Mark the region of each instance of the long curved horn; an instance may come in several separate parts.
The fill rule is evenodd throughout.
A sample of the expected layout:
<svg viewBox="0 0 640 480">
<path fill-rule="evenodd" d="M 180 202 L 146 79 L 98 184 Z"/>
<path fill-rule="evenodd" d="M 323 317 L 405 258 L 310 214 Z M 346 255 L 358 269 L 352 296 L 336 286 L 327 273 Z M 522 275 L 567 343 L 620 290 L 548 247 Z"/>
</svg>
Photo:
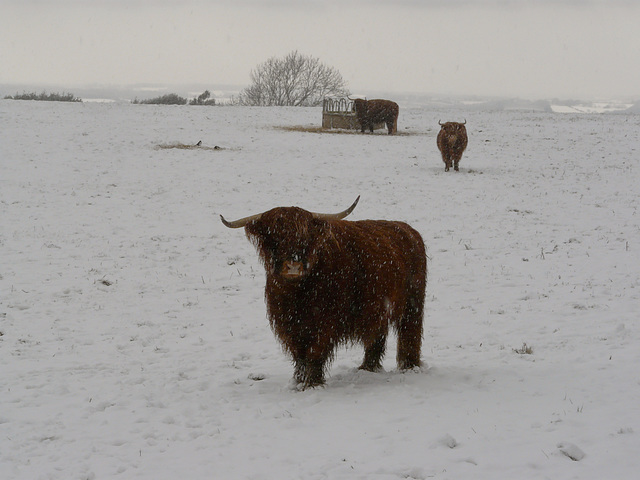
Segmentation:
<svg viewBox="0 0 640 480">
<path fill-rule="evenodd" d="M 314 217 L 320 219 L 330 220 L 332 219 L 337 220 L 345 218 L 348 215 L 354 210 L 361 196 L 358 196 L 352 205 L 344 211 L 338 213 L 332 214 L 317 213 L 311 212 Z M 229 228 L 242 228 L 252 221 L 257 220 L 262 216 L 262 213 L 246 217 L 233 221 L 227 221 L 221 214 L 220 216 L 222 223 Z"/>
<path fill-rule="evenodd" d="M 467 122 L 465 117 L 463 124 L 464 125 L 466 125 Z"/>
<path fill-rule="evenodd" d="M 222 222 L 226 227 L 231 228 L 241 228 L 247 225 L 251 221 L 259 219 L 262 215 L 262 213 L 257 214 L 239 219 L 238 220 L 229 222 L 221 215 L 220 216 Z"/>
<path fill-rule="evenodd" d="M 438 122 L 438 124 L 442 126 L 443 124 L 443 122 L 442 124 L 440 119 Z"/>
<path fill-rule="evenodd" d="M 312 214 L 315 218 L 327 220 L 339 220 L 344 218 L 350 214 L 355 208 L 361 196 L 358 196 L 354 202 L 350 207 L 343 211 L 338 213 L 333 214 L 329 214 L 317 213 L 312 212 Z"/>
</svg>

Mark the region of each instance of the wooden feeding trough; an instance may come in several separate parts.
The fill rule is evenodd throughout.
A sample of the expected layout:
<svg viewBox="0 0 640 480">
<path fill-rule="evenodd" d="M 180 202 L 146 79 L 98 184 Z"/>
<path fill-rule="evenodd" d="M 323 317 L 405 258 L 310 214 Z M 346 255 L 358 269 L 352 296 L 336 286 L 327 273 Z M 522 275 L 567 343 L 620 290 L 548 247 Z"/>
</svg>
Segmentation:
<svg viewBox="0 0 640 480">
<path fill-rule="evenodd" d="M 360 127 L 355 114 L 353 111 L 353 101 L 347 98 L 335 98 L 327 97 L 323 99 L 322 127 L 326 129 L 356 129 Z"/>
<path fill-rule="evenodd" d="M 344 129 L 355 130 L 360 129 L 360 124 L 357 119 L 355 112 L 353 112 L 353 100 L 346 97 L 341 97 L 337 98 L 331 97 L 324 97 L 323 102 L 322 129 Z M 374 129 L 378 129 L 386 127 L 384 123 L 374 125 Z"/>
</svg>

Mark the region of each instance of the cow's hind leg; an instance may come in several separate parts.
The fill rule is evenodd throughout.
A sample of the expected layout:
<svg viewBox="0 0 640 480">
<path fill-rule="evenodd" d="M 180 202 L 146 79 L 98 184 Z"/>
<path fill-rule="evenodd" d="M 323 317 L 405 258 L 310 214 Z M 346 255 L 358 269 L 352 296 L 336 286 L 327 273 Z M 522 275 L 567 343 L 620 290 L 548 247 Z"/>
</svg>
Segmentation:
<svg viewBox="0 0 640 480">
<path fill-rule="evenodd" d="M 378 337 L 369 345 L 365 345 L 365 353 L 363 361 L 359 368 L 360 369 L 373 372 L 378 371 L 382 369 L 382 359 L 384 356 L 386 349 L 386 342 L 387 336 L 384 334 Z"/>
<path fill-rule="evenodd" d="M 420 355 L 422 339 L 423 325 L 424 291 L 424 287 L 416 285 L 416 290 L 414 294 L 410 296 L 397 329 L 398 340 L 397 363 L 399 369 L 403 370 L 421 366 Z M 417 282 L 422 285 L 422 282 Z"/>
<path fill-rule="evenodd" d="M 388 134 L 391 135 L 397 133 L 397 118 L 387 121 L 386 123 L 388 130 Z"/>
</svg>

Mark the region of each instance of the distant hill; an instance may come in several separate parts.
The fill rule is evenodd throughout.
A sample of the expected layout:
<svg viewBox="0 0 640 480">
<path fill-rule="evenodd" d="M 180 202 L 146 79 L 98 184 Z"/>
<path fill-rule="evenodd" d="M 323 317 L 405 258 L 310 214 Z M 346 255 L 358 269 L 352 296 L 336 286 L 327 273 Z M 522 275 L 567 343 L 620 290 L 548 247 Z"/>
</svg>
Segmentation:
<svg viewBox="0 0 640 480">
<path fill-rule="evenodd" d="M 394 100 L 403 108 L 432 108 L 436 109 L 498 111 L 503 110 L 516 110 L 534 112 L 579 113 L 621 113 L 640 114 L 640 105 L 639 99 L 620 99 L 607 101 L 578 99 L 529 99 L 502 97 L 486 97 L 471 95 L 459 96 L 431 93 L 370 91 L 366 92 L 356 91 L 352 95 L 370 98 L 386 98 Z M 23 84 L 0 84 L 0 98 L 25 92 L 58 91 L 69 91 L 86 102 L 109 102 L 128 103 L 135 99 L 142 101 L 168 94 L 176 94 L 190 100 L 208 90 L 218 106 L 229 102 L 246 86 L 240 85 L 212 84 L 186 84 L 180 85 L 150 84 L 116 85 L 99 85 L 72 87 L 65 85 Z"/>
</svg>

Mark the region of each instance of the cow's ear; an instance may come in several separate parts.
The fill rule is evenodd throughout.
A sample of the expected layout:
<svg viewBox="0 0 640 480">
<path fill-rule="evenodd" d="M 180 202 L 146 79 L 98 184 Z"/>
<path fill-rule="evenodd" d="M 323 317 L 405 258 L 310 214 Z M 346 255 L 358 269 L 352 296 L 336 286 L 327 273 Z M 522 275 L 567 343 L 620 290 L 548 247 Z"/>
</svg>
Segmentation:
<svg viewBox="0 0 640 480">
<path fill-rule="evenodd" d="M 259 223 L 261 223 L 254 220 L 249 222 L 245 225 L 245 231 L 247 235 L 252 237 L 256 236 L 260 234 L 260 227 Z"/>
<path fill-rule="evenodd" d="M 245 227 L 245 232 L 250 241 L 257 245 L 263 245 L 267 235 L 267 231 L 266 227 L 263 222 L 262 223 L 259 218 L 258 220 L 249 221 Z"/>
</svg>

